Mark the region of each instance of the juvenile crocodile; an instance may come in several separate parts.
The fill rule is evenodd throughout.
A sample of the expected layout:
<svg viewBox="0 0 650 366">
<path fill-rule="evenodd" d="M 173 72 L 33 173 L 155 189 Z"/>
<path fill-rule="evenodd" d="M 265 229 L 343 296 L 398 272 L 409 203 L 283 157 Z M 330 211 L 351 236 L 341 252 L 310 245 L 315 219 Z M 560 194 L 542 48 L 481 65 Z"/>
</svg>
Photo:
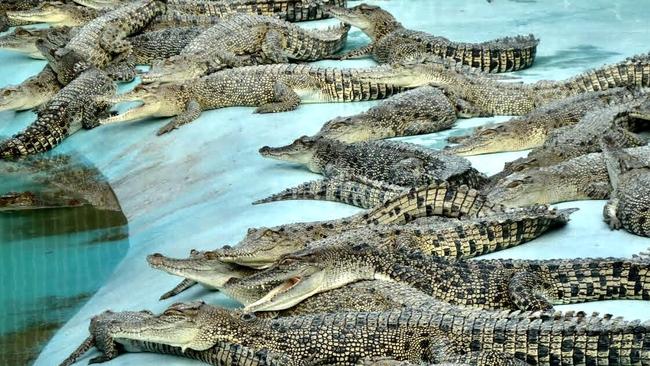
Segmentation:
<svg viewBox="0 0 650 366">
<path fill-rule="evenodd" d="M 140 345 L 144 342 L 156 342 L 189 351 L 190 356 L 197 352 L 210 352 L 224 342 L 233 342 L 267 354 L 282 355 L 295 364 L 319 364 L 356 365 L 371 358 L 386 358 L 401 361 L 436 363 L 455 362 L 483 366 L 498 366 L 531 364 L 545 366 L 564 364 L 607 365 L 649 365 L 650 359 L 648 353 L 650 330 L 649 322 L 629 321 L 607 315 L 601 317 L 597 314 L 589 315 L 580 312 L 550 313 L 474 311 L 442 303 L 382 312 L 347 312 L 325 313 L 274 319 L 262 319 L 200 303 L 174 305 L 160 315 L 137 321 L 114 322 L 105 333 L 92 332 L 90 339 L 99 334 L 106 345 L 103 349 L 108 359 L 118 354 L 112 341 L 128 345 L 130 340 Z"/>
<path fill-rule="evenodd" d="M 353 245 L 359 241 L 365 241 L 378 248 L 387 248 L 402 247 L 422 251 L 429 255 L 460 259 L 471 258 L 516 246 L 534 239 L 551 229 L 565 224 L 574 210 L 551 210 L 544 206 L 538 206 L 477 218 L 462 220 L 452 219 L 448 220 L 425 218 L 401 225 L 377 225 L 366 227 L 352 228 L 346 231 L 308 244 L 297 241 L 282 246 L 276 249 L 276 254 L 288 254 L 308 247 L 325 246 L 333 244 L 344 244 Z M 221 262 L 217 254 L 218 252 L 191 253 L 190 257 L 185 259 L 175 259 L 156 254 L 149 256 L 148 261 L 152 267 L 184 278 L 194 284 L 199 283 L 208 288 L 223 289 L 231 278 L 245 278 L 253 274 L 252 270 Z M 173 296 L 189 288 L 189 282 L 163 295 L 164 299 Z"/>
<path fill-rule="evenodd" d="M 3 87 L 0 91 L 0 111 L 9 110 L 27 110 L 42 105 L 51 99 L 62 87 L 58 80 L 56 74 L 49 65 L 46 65 L 42 71 L 36 75 L 29 78 L 18 85 Z"/>
<path fill-rule="evenodd" d="M 604 217 L 610 228 L 615 229 L 623 228 L 634 234 L 642 236 L 650 236 L 649 210 L 650 206 L 650 165 L 620 149 L 613 148 L 617 144 L 610 138 L 605 137 L 601 143 L 603 149 L 610 182 L 613 189 L 611 196 L 603 211 Z"/>
<path fill-rule="evenodd" d="M 516 71 L 529 67 L 533 64 L 536 53 L 536 49 L 539 42 L 533 35 L 502 38 L 480 43 L 459 43 L 451 41 L 443 37 L 406 29 L 388 12 L 379 7 L 365 4 L 361 4 L 351 8 L 337 7 L 326 7 L 329 13 L 342 21 L 359 28 L 371 39 L 372 43 L 366 46 L 343 55 L 342 58 L 353 58 L 370 54 L 378 63 L 398 63 L 410 60 L 421 55 L 432 56 L 447 59 L 489 72 L 503 72 Z"/>
<path fill-rule="evenodd" d="M 534 110 L 526 115 L 514 118 L 506 122 L 495 125 L 479 127 L 469 136 L 456 137 L 449 141 L 461 143 L 459 145 L 448 147 L 448 152 L 464 156 L 499 152 L 524 150 L 542 146 L 551 131 L 561 127 L 575 125 L 589 112 L 628 102 L 647 94 L 646 90 L 633 88 L 615 88 L 604 91 L 589 92 L 553 102 Z"/>
<path fill-rule="evenodd" d="M 453 186 L 465 184 L 473 188 L 481 188 L 486 178 L 473 168 L 467 159 L 442 153 L 416 145 L 402 142 L 384 141 L 365 141 L 350 144 L 320 137 L 314 139 L 304 136 L 289 145 L 276 148 L 262 147 L 259 151 L 262 156 L 301 164 L 313 172 L 325 175 L 325 182 L 314 181 L 291 189 L 255 203 L 268 202 L 285 199 L 325 199 L 349 203 L 364 202 L 363 208 L 373 208 L 384 201 L 379 200 L 366 202 L 354 196 L 365 197 L 391 198 L 400 193 L 399 188 L 406 189 L 436 182 L 448 181 Z M 386 187 L 377 186 L 374 182 L 391 185 L 390 195 L 383 195 L 373 192 L 380 191 Z M 343 194 L 339 187 L 352 186 L 351 191 L 357 193 L 349 196 Z M 330 179 L 335 179 L 334 185 L 326 181 Z"/>
<path fill-rule="evenodd" d="M 226 286 L 229 291 L 253 286 L 258 287 L 283 281 L 260 300 L 245 307 L 245 311 L 269 311 L 287 308 L 316 293 L 322 292 L 364 279 L 378 279 L 403 282 L 440 300 L 459 305 L 490 309 L 548 310 L 555 304 L 566 304 L 615 299 L 635 299 L 650 300 L 650 260 L 644 257 L 630 259 L 610 258 L 598 259 L 512 260 L 502 259 L 494 260 L 460 261 L 432 256 L 407 248 L 380 249 L 364 240 L 357 240 L 354 245 L 336 243 L 331 245 L 311 247 L 285 256 L 277 263 L 265 270 L 248 277 L 231 281 Z"/>
<path fill-rule="evenodd" d="M 322 59 L 333 54 L 342 48 L 346 40 L 349 27 L 344 25 L 334 28 L 308 30 L 283 20 L 257 15 L 240 14 L 231 16 L 206 30 L 188 44 L 179 55 L 154 64 L 150 71 L 142 75 L 142 81 L 146 83 L 155 82 L 171 82 L 197 78 L 228 67 L 248 66 L 257 64 L 286 63 L 290 60 L 311 61 Z"/>
<path fill-rule="evenodd" d="M 267 228 L 249 229 L 245 238 L 236 247 L 224 247 L 214 251 L 220 260 L 230 263 L 234 263 L 255 268 L 265 268 L 275 262 L 283 255 L 303 246 L 307 243 L 339 234 L 345 231 L 369 225 L 390 224 L 405 224 L 423 217 L 439 216 L 453 218 L 468 218 L 485 216 L 503 211 L 503 207 L 488 201 L 477 191 L 466 186 L 451 188 L 446 182 L 438 185 L 434 184 L 417 189 L 413 189 L 373 209 L 345 218 L 333 220 L 290 224 Z"/>
<path fill-rule="evenodd" d="M 117 67 L 129 53 L 132 47 L 124 38 L 143 29 L 156 16 L 162 14 L 166 11 L 165 0 L 139 0 L 109 12 L 91 21 L 79 29 L 66 45 L 61 49 L 45 54 L 56 73 L 60 82 L 65 85 L 76 77 L 79 66 L 60 62 L 61 58 L 70 53 L 75 53 L 82 63 L 87 63 L 100 69 L 106 68 L 111 64 Z M 135 76 L 133 65 L 124 65 L 124 67 L 131 70 L 124 72 L 126 76 L 119 78 L 126 80 Z"/>
<path fill-rule="evenodd" d="M 337 117 L 325 123 L 321 129 L 314 137 L 322 137 L 350 143 L 360 141 L 384 139 L 392 137 L 416 135 L 432 133 L 450 128 L 457 119 L 455 107 L 440 89 L 427 85 L 392 96 L 366 111 L 352 116 L 344 117 Z"/>
<path fill-rule="evenodd" d="M 77 5 L 73 3 L 49 2 L 45 2 L 32 9 L 17 11 L 13 11 L 7 12 L 7 16 L 10 20 L 27 22 L 31 24 L 40 23 L 47 23 L 53 26 L 67 26 L 74 27 L 84 25 L 102 14 L 96 10 L 86 7 Z"/>
<path fill-rule="evenodd" d="M 0 36 L 0 48 L 5 51 L 9 51 L 23 54 L 32 58 L 43 59 L 44 57 L 36 46 L 36 40 L 42 38 L 49 39 L 59 44 L 64 45 L 69 39 L 70 28 L 64 27 L 37 29 L 30 29 L 18 27 L 11 32 L 4 35 Z"/>
<path fill-rule="evenodd" d="M 602 153 L 591 153 L 574 158 L 555 165 L 540 167 L 525 168 L 525 166 L 521 166 L 522 170 L 503 177 L 493 177 L 494 182 L 492 186 L 484 192 L 492 202 L 498 202 L 510 207 L 524 206 L 536 203 L 549 204 L 567 201 L 582 200 L 603 200 L 609 197 L 611 189 L 606 166 Z M 636 147 L 623 150 L 644 163 L 650 164 L 650 146 Z"/>
<path fill-rule="evenodd" d="M 0 158 L 9 159 L 48 151 L 58 145 L 65 138 L 83 128 L 92 128 L 97 125 L 97 121 L 103 114 L 108 112 L 109 105 L 96 99 L 100 97 L 106 97 L 116 92 L 116 86 L 106 74 L 94 67 L 83 72 L 75 79 L 54 95 L 50 101 L 39 110 L 36 121 L 31 124 L 27 129 L 0 143 Z"/>
<path fill-rule="evenodd" d="M 144 101 L 143 105 L 102 121 L 103 124 L 141 119 L 151 116 L 160 117 L 177 116 L 157 132 L 160 134 L 169 132 L 196 119 L 203 110 L 239 106 L 257 106 L 256 113 L 268 113 L 294 110 L 302 103 L 345 102 L 383 99 L 409 88 L 421 85 L 411 69 L 418 66 L 400 68 L 380 67 L 352 69 L 326 68 L 302 64 L 279 64 L 242 67 L 225 70 L 200 78 L 180 83 L 138 86 L 133 91 L 110 99 L 112 103 L 131 101 Z"/>
</svg>

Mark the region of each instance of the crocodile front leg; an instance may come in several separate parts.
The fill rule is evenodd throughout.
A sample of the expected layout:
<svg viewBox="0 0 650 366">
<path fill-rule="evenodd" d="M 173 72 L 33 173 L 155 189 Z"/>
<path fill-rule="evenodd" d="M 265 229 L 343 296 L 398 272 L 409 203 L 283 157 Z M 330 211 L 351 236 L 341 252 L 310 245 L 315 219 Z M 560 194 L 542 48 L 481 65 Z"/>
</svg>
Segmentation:
<svg viewBox="0 0 650 366">
<path fill-rule="evenodd" d="M 266 58 L 274 63 L 288 63 L 289 61 L 284 49 L 283 45 L 286 45 L 286 41 L 284 36 L 279 30 L 275 29 L 269 29 L 266 34 L 261 47 L 264 54 Z"/>
<path fill-rule="evenodd" d="M 159 136 L 166 133 L 178 128 L 183 125 L 190 123 L 195 120 L 199 117 L 202 111 L 200 104 L 195 100 L 190 100 L 186 105 L 186 109 L 180 114 L 175 117 L 165 126 L 158 130 L 157 135 Z"/>
<path fill-rule="evenodd" d="M 294 89 L 308 89 L 312 86 L 315 90 L 314 80 L 308 76 L 302 75 L 292 75 L 277 81 L 274 87 L 274 95 L 273 102 L 267 103 L 260 106 L 255 110 L 255 113 L 272 113 L 290 111 L 297 109 L 301 102 L 301 99 Z"/>
</svg>

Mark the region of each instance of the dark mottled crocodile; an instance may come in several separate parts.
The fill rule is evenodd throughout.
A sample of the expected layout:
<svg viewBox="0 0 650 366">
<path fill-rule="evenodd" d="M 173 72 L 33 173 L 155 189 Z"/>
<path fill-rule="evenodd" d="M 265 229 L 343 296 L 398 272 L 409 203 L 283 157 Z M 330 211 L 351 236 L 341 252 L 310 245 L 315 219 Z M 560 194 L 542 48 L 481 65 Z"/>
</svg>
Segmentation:
<svg viewBox="0 0 650 366">
<path fill-rule="evenodd" d="M 263 319 L 247 314 L 222 309 L 198 302 L 187 304 L 175 304 L 158 316 L 145 316 L 136 321 L 127 316 L 125 321 L 107 322 L 109 329 L 103 332 L 92 331 L 86 343 L 91 343 L 95 337 L 104 341 L 99 348 L 106 353 L 101 360 L 113 358 L 118 354 L 113 342 L 142 345 L 152 341 L 187 351 L 189 358 L 201 352 L 214 353 L 213 347 L 222 347 L 223 342 L 234 342 L 266 355 L 271 354 L 295 365 L 331 364 L 352 366 L 369 359 L 380 358 L 402 361 L 434 363 L 452 362 L 483 366 L 533 365 L 545 366 L 565 364 L 604 365 L 650 365 L 650 326 L 648 322 L 628 321 L 608 315 L 602 316 L 571 312 L 559 313 L 475 311 L 440 303 L 382 312 L 347 312 L 325 313 L 274 319 Z M 110 314 L 103 316 L 111 319 L 115 315 Z"/>
<path fill-rule="evenodd" d="M 463 220 L 434 218 L 424 218 L 402 225 L 378 225 L 350 229 L 342 233 L 309 243 L 297 241 L 283 243 L 276 248 L 276 255 L 293 253 L 306 247 L 325 246 L 335 243 L 353 245 L 359 241 L 365 241 L 378 248 L 404 247 L 422 251 L 428 255 L 464 259 L 486 254 L 505 249 L 533 240 L 548 230 L 565 224 L 574 210 L 551 210 L 544 206 L 514 210 L 481 218 Z M 163 299 L 175 295 L 198 283 L 209 288 L 223 289 L 231 278 L 246 278 L 254 273 L 251 269 L 221 262 L 216 254 L 218 252 L 193 252 L 187 259 L 175 259 L 156 254 L 149 256 L 148 261 L 152 267 L 183 278 L 194 283 L 186 283 L 163 295 Z"/>
<path fill-rule="evenodd" d="M 406 189 L 436 182 L 448 181 L 452 186 L 465 184 L 473 188 L 480 188 L 485 181 L 485 177 L 473 168 L 466 159 L 408 143 L 388 141 L 365 141 L 350 144 L 320 137 L 314 139 L 304 136 L 289 145 L 277 148 L 261 147 L 260 155 L 279 160 L 302 164 L 313 172 L 323 174 L 326 182 L 309 182 L 255 203 L 260 203 L 288 199 L 324 199 L 348 203 L 362 203 L 364 208 L 372 208 L 383 202 L 381 199 L 391 198 L 400 193 L 399 188 Z M 390 194 L 380 194 L 386 189 L 385 185 L 390 185 Z M 375 202 L 364 198 L 377 197 Z M 355 193 L 347 195 L 346 191 Z M 378 186 L 375 182 L 384 183 Z M 333 183 L 326 180 L 334 179 Z"/>
<path fill-rule="evenodd" d="M 74 27 L 84 25 L 99 16 L 101 13 L 96 10 L 71 3 L 49 2 L 45 2 L 34 8 L 26 10 L 7 12 L 7 16 L 10 20 L 27 22 L 31 24 L 36 23 L 47 23 L 53 26 L 67 26 Z"/>
<path fill-rule="evenodd" d="M 650 105 L 647 95 L 641 93 L 639 97 L 628 102 L 607 107 L 602 109 L 594 110 L 586 114 L 577 124 L 556 129 L 551 132 L 542 146 L 534 149 L 525 157 L 506 164 L 504 172 L 515 172 L 535 166 L 548 166 L 589 153 L 600 151 L 600 139 L 604 136 L 611 138 L 617 148 L 625 148 L 646 145 L 648 140 L 635 132 L 648 130 L 648 120 L 650 120 Z"/>
<path fill-rule="evenodd" d="M 70 28 L 64 27 L 37 29 L 30 29 L 18 27 L 11 32 L 4 35 L 0 36 L 0 47 L 2 50 L 14 52 L 38 59 L 43 59 L 44 57 L 40 51 L 36 46 L 36 40 L 42 38 L 48 39 L 55 43 L 63 45 L 69 40 L 69 36 Z"/>
<path fill-rule="evenodd" d="M 328 7 L 327 11 L 340 20 L 359 28 L 373 40 L 371 44 L 360 49 L 354 50 L 344 55 L 343 58 L 359 57 L 369 54 L 377 61 L 381 63 L 400 63 L 421 55 L 440 57 L 489 72 L 506 72 L 519 70 L 529 67 L 533 64 L 539 41 L 532 35 L 502 38 L 480 43 L 459 43 L 451 41 L 443 37 L 406 29 L 391 14 L 377 6 L 361 4 L 351 8 L 335 7 Z"/>
<path fill-rule="evenodd" d="M 78 71 L 78 66 L 60 62 L 61 58 L 70 53 L 76 54 L 80 63 L 89 64 L 101 69 L 109 69 L 108 73 L 112 76 L 111 64 L 117 67 L 129 53 L 132 48 L 131 44 L 125 40 L 126 37 L 143 29 L 155 17 L 164 13 L 166 9 L 165 0 L 139 0 L 104 14 L 81 27 L 63 48 L 46 52 L 45 56 L 49 60 L 52 67 L 56 72 L 61 83 L 66 84 L 75 78 Z M 115 72 L 117 80 L 130 80 L 136 75 L 133 66 L 125 63 L 124 67 L 129 71 Z M 126 75 L 117 77 L 121 72 Z"/>
<path fill-rule="evenodd" d="M 43 104 L 50 100 L 62 87 L 58 81 L 56 73 L 47 64 L 42 71 L 36 75 L 29 78 L 18 85 L 3 87 L 0 91 L 0 111 L 7 110 L 26 110 L 34 108 Z"/>
<path fill-rule="evenodd" d="M 611 196 L 605 207 L 603 212 L 605 220 L 612 229 L 618 229 L 622 228 L 634 234 L 642 236 L 650 236 L 650 222 L 649 218 L 650 200 L 650 165 L 620 149 L 616 147 L 616 142 L 605 136 L 600 144 L 603 149 L 610 182 L 613 189 Z"/>
<path fill-rule="evenodd" d="M 423 217 L 439 216 L 453 218 L 464 218 L 480 217 L 503 211 L 503 207 L 488 201 L 477 191 L 466 186 L 451 189 L 447 183 L 443 183 L 412 190 L 384 203 L 379 207 L 342 219 L 314 222 L 288 224 L 270 228 L 249 229 L 245 238 L 236 247 L 224 247 L 215 251 L 221 261 L 257 268 L 264 268 L 275 262 L 283 255 L 303 246 L 307 243 L 341 233 L 348 230 L 369 225 L 388 224 L 404 224 Z"/>
<path fill-rule="evenodd" d="M 494 182 L 489 190 L 484 191 L 491 201 L 498 202 L 511 207 L 523 206 L 538 203 L 550 204 L 567 201 L 582 200 L 602 200 L 608 198 L 611 190 L 606 166 L 602 153 L 591 153 L 554 165 L 542 167 L 533 167 L 501 177 L 494 177 Z M 650 147 L 645 146 L 641 147 L 625 149 L 625 151 L 645 163 L 650 164 Z"/>
<path fill-rule="evenodd" d="M 179 55 L 154 64 L 150 71 L 142 75 L 143 83 L 181 81 L 200 77 L 224 68 L 276 63 L 286 63 L 290 61 L 314 61 L 330 56 L 342 48 L 347 38 L 348 26 L 324 29 L 304 29 L 286 21 L 264 16 L 244 14 L 228 16 L 221 22 L 207 29 L 187 45 Z"/>
<path fill-rule="evenodd" d="M 505 259 L 491 260 L 461 261 L 427 255 L 409 248 L 398 248 L 380 249 L 361 239 L 352 245 L 348 243 L 311 247 L 285 256 L 269 268 L 245 278 L 230 281 L 226 286 L 228 291 L 274 284 L 281 280 L 283 284 L 273 287 L 262 299 L 245 307 L 246 311 L 269 311 L 287 308 L 318 292 L 322 292 L 364 279 L 379 279 L 406 283 L 438 299 L 454 304 L 489 309 L 549 310 L 556 304 L 565 304 L 614 299 L 629 299 L 650 300 L 650 259 L 643 257 L 630 259 L 610 258 L 597 259 L 511 260 Z"/>
<path fill-rule="evenodd" d="M 604 91 L 589 92 L 550 103 L 520 117 L 516 117 L 506 122 L 495 125 L 479 127 L 469 136 L 456 137 L 449 141 L 461 143 L 448 149 L 449 152 L 460 155 L 472 155 L 493 153 L 497 152 L 525 150 L 541 146 L 552 131 L 558 128 L 577 124 L 588 112 L 627 102 L 647 93 L 644 89 L 639 90 L 635 88 L 615 88 Z"/>
<path fill-rule="evenodd" d="M 323 137 L 350 143 L 353 142 L 432 133 L 450 128 L 456 120 L 456 108 L 440 89 L 429 86 L 423 86 L 418 88 L 398 94 L 387 99 L 366 111 L 352 116 L 334 118 L 323 125 L 320 131 L 313 137 Z"/>
<path fill-rule="evenodd" d="M 131 92 L 111 98 L 110 102 L 143 101 L 143 105 L 101 122 L 105 124 L 140 119 L 152 116 L 161 117 L 177 116 L 159 131 L 159 135 L 170 131 L 196 119 L 203 110 L 237 106 L 257 106 L 256 113 L 267 113 L 294 110 L 302 103 L 346 102 L 383 99 L 409 88 L 420 86 L 427 81 L 417 78 L 419 65 L 395 68 L 386 66 L 382 67 L 347 69 L 318 67 L 304 64 L 279 64 L 242 67 L 225 70 L 200 78 L 180 83 L 138 86 Z"/>
<path fill-rule="evenodd" d="M 47 151 L 55 147 L 65 138 L 83 128 L 92 128 L 96 126 L 99 118 L 108 111 L 109 105 L 96 99 L 100 97 L 106 97 L 116 92 L 116 87 L 112 80 L 103 72 L 94 68 L 82 72 L 79 76 L 53 96 L 51 100 L 40 109 L 36 120 L 22 132 L 17 134 L 0 144 L 0 158 L 9 159 Z"/>
</svg>

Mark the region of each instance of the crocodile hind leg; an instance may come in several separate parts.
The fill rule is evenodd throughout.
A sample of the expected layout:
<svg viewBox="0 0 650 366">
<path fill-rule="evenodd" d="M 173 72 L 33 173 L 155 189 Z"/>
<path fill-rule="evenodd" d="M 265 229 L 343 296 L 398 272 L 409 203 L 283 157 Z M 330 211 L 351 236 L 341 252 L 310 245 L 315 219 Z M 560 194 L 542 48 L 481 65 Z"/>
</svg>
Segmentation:
<svg viewBox="0 0 650 366">
<path fill-rule="evenodd" d="M 285 38 L 282 33 L 275 29 L 270 29 L 266 34 L 261 47 L 264 54 L 268 59 L 274 63 L 288 63 L 289 61 L 287 56 L 284 51 L 284 46 L 286 42 Z"/>
<path fill-rule="evenodd" d="M 611 198 L 603 208 L 603 212 L 604 220 L 612 230 L 619 230 L 622 226 L 621 222 L 617 216 L 619 201 L 617 198 Z"/>
<path fill-rule="evenodd" d="M 255 111 L 255 113 L 272 113 L 289 111 L 297 109 L 301 102 L 300 96 L 294 91 L 297 89 L 307 90 L 308 89 L 317 89 L 317 87 L 314 80 L 308 76 L 302 75 L 291 75 L 283 78 L 277 81 L 274 87 L 274 97 L 272 102 L 261 105 Z"/>
<path fill-rule="evenodd" d="M 169 123 L 158 130 L 157 135 L 159 136 L 163 134 L 167 133 L 185 124 L 187 124 L 197 119 L 200 115 L 202 111 L 201 107 L 196 100 L 190 100 L 186 105 L 186 109 L 180 114 L 173 118 Z"/>
<path fill-rule="evenodd" d="M 371 44 L 360 48 L 354 49 L 343 54 L 333 55 L 326 57 L 326 59 L 330 59 L 343 60 L 363 58 L 367 56 L 373 52 L 374 46 Z"/>
<path fill-rule="evenodd" d="M 511 299 L 518 309 L 534 311 L 541 310 L 549 310 L 553 308 L 552 304 L 543 296 L 539 294 L 545 291 L 543 278 L 533 273 L 527 272 L 519 272 L 513 276 L 509 284 L 509 288 Z"/>
</svg>

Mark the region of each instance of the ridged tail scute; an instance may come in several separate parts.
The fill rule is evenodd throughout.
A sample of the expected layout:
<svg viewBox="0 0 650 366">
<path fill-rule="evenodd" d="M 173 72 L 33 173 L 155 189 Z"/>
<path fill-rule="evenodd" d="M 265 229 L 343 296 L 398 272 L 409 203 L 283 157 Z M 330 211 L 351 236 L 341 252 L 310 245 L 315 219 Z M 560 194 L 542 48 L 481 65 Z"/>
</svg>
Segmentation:
<svg viewBox="0 0 650 366">
<path fill-rule="evenodd" d="M 650 87 L 650 54 L 632 56 L 619 63 L 608 65 L 595 69 L 587 71 L 566 81 L 565 86 L 570 89 L 574 89 L 580 92 L 606 90 L 617 87 Z"/>
<path fill-rule="evenodd" d="M 446 54 L 442 57 L 454 59 L 457 62 L 491 73 L 496 73 L 509 72 L 521 70 L 532 66 L 534 62 L 539 41 L 532 34 L 527 36 L 521 36 L 501 38 L 479 44 L 466 43 L 456 44 L 451 44 L 447 47 Z"/>
<path fill-rule="evenodd" d="M 307 182 L 295 187 L 289 188 L 283 191 L 263 199 L 253 202 L 253 204 L 260 204 L 285 200 L 320 200 L 338 202 L 362 208 L 372 208 L 398 196 L 402 193 L 407 191 L 405 187 L 378 182 L 374 184 L 369 184 L 356 181 L 333 179 L 327 179 Z"/>
<path fill-rule="evenodd" d="M 67 123 L 68 119 L 65 112 L 66 108 L 64 107 L 57 109 L 47 110 L 40 114 L 36 121 L 25 130 L 17 134 L 0 144 L 0 157 L 4 159 L 13 159 L 48 151 L 54 148 L 69 135 L 69 126 Z"/>
</svg>

